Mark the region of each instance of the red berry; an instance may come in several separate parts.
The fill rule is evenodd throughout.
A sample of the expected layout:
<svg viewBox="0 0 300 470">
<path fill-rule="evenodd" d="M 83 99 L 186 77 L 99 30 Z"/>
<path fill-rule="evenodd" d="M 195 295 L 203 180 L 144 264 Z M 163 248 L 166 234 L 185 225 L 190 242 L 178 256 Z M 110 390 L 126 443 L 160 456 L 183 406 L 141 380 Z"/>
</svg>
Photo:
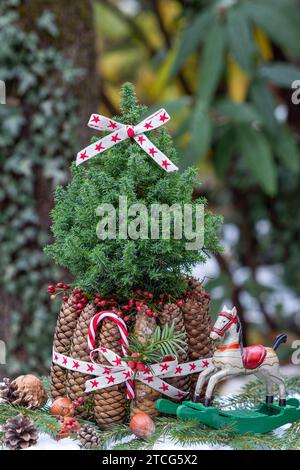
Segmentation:
<svg viewBox="0 0 300 470">
<path fill-rule="evenodd" d="M 157 303 L 161 306 L 164 304 L 162 303 L 164 302 L 160 301 Z"/>
<path fill-rule="evenodd" d="M 142 306 L 140 305 L 139 304 L 136 308 L 136 309 L 139 313 L 142 309 Z"/>
<path fill-rule="evenodd" d="M 210 295 L 208 294 L 204 294 L 204 298 L 209 299 L 210 299 Z"/>
<path fill-rule="evenodd" d="M 174 310 L 174 307 L 173 306 L 169 306 L 168 309 L 168 310 L 171 314 Z"/>
<path fill-rule="evenodd" d="M 136 291 L 135 291 L 137 295 L 140 295 L 141 293 L 141 289 L 136 289 Z"/>
<path fill-rule="evenodd" d="M 128 311 L 132 308 L 128 305 L 124 305 L 123 308 L 123 310 Z"/>
<path fill-rule="evenodd" d="M 54 285 L 49 285 L 48 288 L 48 292 L 51 293 L 55 293 L 55 289 L 56 290 Z"/>
<path fill-rule="evenodd" d="M 174 359 L 172 356 L 168 355 L 166 355 L 162 360 L 162 362 L 166 362 L 173 361 Z"/>
<path fill-rule="evenodd" d="M 129 321 L 130 317 L 129 316 L 125 316 L 124 319 L 125 322 Z"/>
<path fill-rule="evenodd" d="M 79 302 L 81 303 L 77 304 L 77 308 L 81 310 L 82 309 L 85 307 L 84 303 Z"/>
<path fill-rule="evenodd" d="M 148 295 L 148 291 L 144 291 L 143 294 L 143 295 L 147 297 Z"/>
<path fill-rule="evenodd" d="M 153 298 L 153 294 L 149 292 L 148 294 L 148 298 L 152 299 Z"/>
<path fill-rule="evenodd" d="M 63 300 L 65 303 L 68 299 L 68 297 L 66 296 L 65 297 L 64 295 Z"/>
<path fill-rule="evenodd" d="M 139 362 L 138 362 L 136 367 L 138 371 L 143 372 L 145 369 L 145 365 L 143 363 Z"/>
<path fill-rule="evenodd" d="M 176 302 L 176 303 L 178 307 L 179 307 L 183 306 L 184 302 L 181 300 L 179 301 Z"/>
<path fill-rule="evenodd" d="M 124 316 L 123 315 L 123 312 L 120 310 L 119 310 L 115 313 L 120 317 Z"/>
<path fill-rule="evenodd" d="M 155 312 L 153 312 L 152 315 L 153 318 L 157 318 L 158 316 L 159 315 Z"/>
<path fill-rule="evenodd" d="M 152 315 L 152 311 L 150 309 L 146 309 L 145 312 L 146 315 Z"/>
<path fill-rule="evenodd" d="M 130 355 L 133 357 L 138 357 L 139 355 L 139 353 L 137 352 L 135 352 Z"/>
<path fill-rule="evenodd" d="M 128 366 L 134 371 L 136 369 L 136 365 L 137 365 L 136 361 L 128 361 Z"/>
</svg>

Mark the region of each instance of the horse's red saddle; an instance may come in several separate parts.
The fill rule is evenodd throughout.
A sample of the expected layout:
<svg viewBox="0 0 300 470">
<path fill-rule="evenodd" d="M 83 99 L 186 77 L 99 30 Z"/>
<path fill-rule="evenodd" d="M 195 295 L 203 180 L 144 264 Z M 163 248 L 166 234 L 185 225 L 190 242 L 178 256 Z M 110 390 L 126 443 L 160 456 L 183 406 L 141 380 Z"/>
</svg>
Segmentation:
<svg viewBox="0 0 300 470">
<path fill-rule="evenodd" d="M 243 350 L 243 363 L 245 368 L 248 369 L 254 369 L 260 366 L 263 362 L 266 356 L 267 352 L 266 348 L 262 345 L 258 344 L 259 345 L 254 345 L 247 347 L 246 346 Z"/>
</svg>

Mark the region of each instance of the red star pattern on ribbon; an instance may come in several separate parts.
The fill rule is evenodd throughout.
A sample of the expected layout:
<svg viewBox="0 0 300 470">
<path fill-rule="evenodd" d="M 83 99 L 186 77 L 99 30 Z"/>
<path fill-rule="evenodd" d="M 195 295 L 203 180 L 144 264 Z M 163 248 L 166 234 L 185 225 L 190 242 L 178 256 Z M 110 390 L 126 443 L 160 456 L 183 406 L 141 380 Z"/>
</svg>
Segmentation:
<svg viewBox="0 0 300 470">
<path fill-rule="evenodd" d="M 94 114 L 92 119 L 94 120 L 91 122 L 99 123 L 100 119 L 99 116 L 95 115 Z"/>
<path fill-rule="evenodd" d="M 81 153 L 80 156 L 81 160 L 83 160 L 84 161 L 87 157 L 88 159 L 87 152 L 85 151 Z"/>
<path fill-rule="evenodd" d="M 131 377 L 131 375 L 130 371 L 126 371 L 128 372 L 123 372 L 125 379 L 127 379 Z"/>
<path fill-rule="evenodd" d="M 163 160 L 165 161 L 162 161 L 162 166 L 166 169 L 168 169 L 168 167 L 170 164 L 167 160 Z"/>
<path fill-rule="evenodd" d="M 73 368 L 78 369 L 79 368 L 79 364 L 78 361 L 73 361 Z"/>
<path fill-rule="evenodd" d="M 163 392 L 169 390 L 169 388 L 164 382 L 160 388 Z"/>
<path fill-rule="evenodd" d="M 164 113 L 160 115 L 160 121 L 165 122 L 167 119 L 168 121 L 168 118 L 166 114 L 166 112 L 164 112 Z"/>
<path fill-rule="evenodd" d="M 103 373 L 106 374 L 110 374 L 111 373 L 111 369 L 107 367 L 105 367 Z"/>
<path fill-rule="evenodd" d="M 150 383 L 154 381 L 154 378 L 151 376 L 144 379 L 149 383 Z"/>
<path fill-rule="evenodd" d="M 87 371 L 90 372 L 94 372 L 94 366 L 90 364 L 87 366 Z"/>
<path fill-rule="evenodd" d="M 149 149 L 149 153 L 153 158 L 156 152 L 157 154 L 157 150 L 155 150 L 155 148 L 153 148 L 153 147 Z"/>
<path fill-rule="evenodd" d="M 138 141 L 142 146 L 143 142 L 147 141 L 146 140 L 145 137 L 141 135 L 141 136 L 138 137 Z"/>
<path fill-rule="evenodd" d="M 207 368 L 209 366 L 209 362 L 207 361 L 203 361 L 202 363 L 203 367 Z"/>
<path fill-rule="evenodd" d="M 63 364 L 66 365 L 67 363 L 67 359 L 65 358 L 63 358 Z"/>
<path fill-rule="evenodd" d="M 92 382 L 91 380 L 92 388 L 96 388 L 97 387 L 99 382 L 97 380 L 93 380 Z"/>
<path fill-rule="evenodd" d="M 97 144 L 95 148 L 97 151 L 102 152 L 100 151 L 105 149 L 105 148 L 102 144 L 102 143 L 98 144 Z"/>
<path fill-rule="evenodd" d="M 175 374 L 181 374 L 182 372 L 182 367 L 178 366 L 177 368 L 176 366 Z"/>
<path fill-rule="evenodd" d="M 116 366 L 120 366 L 121 364 L 121 360 L 118 358 L 116 358 L 116 359 L 112 361 L 112 362 L 116 364 Z"/>
<path fill-rule="evenodd" d="M 108 384 L 113 383 L 115 382 L 115 378 L 112 376 L 108 377 L 107 376 L 107 380 L 108 382 L 107 381 Z"/>
<path fill-rule="evenodd" d="M 111 120 L 110 119 L 108 127 L 114 129 L 118 128 L 117 127 L 117 124 Z"/>
<path fill-rule="evenodd" d="M 149 129 L 153 128 L 151 121 L 146 123 L 145 123 L 144 127 L 147 129 Z"/>
<path fill-rule="evenodd" d="M 196 368 L 196 364 L 192 363 L 191 365 L 190 363 L 190 371 L 194 371 Z"/>
<path fill-rule="evenodd" d="M 118 136 L 118 134 L 116 134 L 112 136 L 111 139 L 112 141 L 116 143 L 121 140 Z"/>
<path fill-rule="evenodd" d="M 57 361 L 58 359 L 58 355 L 56 353 L 54 356 L 54 360 Z"/>
<path fill-rule="evenodd" d="M 168 371 L 169 367 L 169 365 L 167 364 L 161 364 L 160 367 L 161 367 L 161 371 Z"/>
</svg>

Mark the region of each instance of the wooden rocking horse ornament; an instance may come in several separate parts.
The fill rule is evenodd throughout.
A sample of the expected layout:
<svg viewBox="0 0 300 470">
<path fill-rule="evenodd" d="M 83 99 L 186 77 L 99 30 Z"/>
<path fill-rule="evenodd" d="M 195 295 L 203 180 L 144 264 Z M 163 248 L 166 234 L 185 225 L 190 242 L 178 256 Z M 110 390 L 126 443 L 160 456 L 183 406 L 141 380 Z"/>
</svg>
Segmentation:
<svg viewBox="0 0 300 470">
<path fill-rule="evenodd" d="M 274 395 L 274 384 L 279 385 L 279 393 L 280 395 L 279 406 L 286 406 L 286 391 L 284 381 L 280 374 L 279 361 L 278 357 L 275 351 L 281 344 L 287 342 L 287 336 L 282 334 L 277 336 L 271 348 L 265 347 L 261 345 L 255 345 L 243 348 L 241 324 L 235 307 L 230 309 L 225 306 L 219 314 L 216 322 L 211 332 L 210 337 L 217 345 L 212 359 L 212 365 L 208 368 L 199 374 L 194 396 L 194 402 L 199 402 L 201 391 L 206 381 L 208 381 L 204 402 L 205 407 L 211 406 L 213 391 L 218 382 L 233 376 L 254 374 L 259 378 L 265 381 L 267 390 L 266 397 L 266 403 L 273 403 Z"/>
</svg>

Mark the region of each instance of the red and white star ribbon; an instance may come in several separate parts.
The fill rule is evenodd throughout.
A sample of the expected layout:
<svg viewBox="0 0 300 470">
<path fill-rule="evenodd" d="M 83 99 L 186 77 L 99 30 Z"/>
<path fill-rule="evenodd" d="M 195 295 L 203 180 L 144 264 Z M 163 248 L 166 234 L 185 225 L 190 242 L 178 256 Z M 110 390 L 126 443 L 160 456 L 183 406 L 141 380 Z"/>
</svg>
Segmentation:
<svg viewBox="0 0 300 470">
<path fill-rule="evenodd" d="M 77 166 L 82 163 L 107 150 L 120 142 L 132 137 L 138 145 L 163 169 L 168 172 L 178 171 L 178 167 L 162 152 L 156 147 L 152 143 L 146 136 L 145 133 L 159 127 L 169 120 L 170 117 L 164 108 L 156 112 L 135 126 L 129 125 L 125 125 L 101 115 L 96 114 L 92 114 L 89 121 L 88 126 L 94 129 L 104 131 L 112 131 L 110 134 L 83 149 L 77 154 L 76 163 Z"/>
<path fill-rule="evenodd" d="M 159 392 L 174 399 L 180 400 L 188 394 L 180 390 L 164 381 L 163 379 L 173 377 L 179 377 L 197 373 L 208 367 L 212 363 L 212 358 L 200 359 L 186 363 L 178 364 L 177 359 L 172 360 L 150 365 L 142 372 L 136 372 L 134 377 L 134 372 L 122 358 L 111 350 L 104 348 L 101 348 L 91 351 L 91 362 L 81 361 L 53 351 L 53 362 L 69 370 L 78 371 L 84 374 L 93 375 L 92 379 L 86 381 L 86 387 L 85 392 L 90 392 L 109 387 L 118 384 L 132 382 L 133 378 L 142 382 Z M 94 362 L 93 357 L 96 352 L 100 352 L 111 365 L 102 365 Z M 135 396 L 133 391 L 131 398 Z"/>
</svg>

